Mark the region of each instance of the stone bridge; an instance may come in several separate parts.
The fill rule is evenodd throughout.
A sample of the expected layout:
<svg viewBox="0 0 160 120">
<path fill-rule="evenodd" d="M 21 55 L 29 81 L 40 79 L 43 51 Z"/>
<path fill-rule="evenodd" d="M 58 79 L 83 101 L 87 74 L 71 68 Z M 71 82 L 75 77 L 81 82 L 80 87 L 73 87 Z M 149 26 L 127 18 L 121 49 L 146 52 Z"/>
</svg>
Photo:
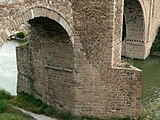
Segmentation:
<svg viewBox="0 0 160 120">
<path fill-rule="evenodd" d="M 61 110 L 70 112 L 77 115 L 88 115 L 101 117 L 112 116 L 138 116 L 141 112 L 141 71 L 130 65 L 121 62 L 121 55 L 133 58 L 145 59 L 149 55 L 152 44 L 156 35 L 159 24 L 160 16 L 158 12 L 157 12 L 160 7 L 160 0 L 76 0 L 24 0 L 16 1 L 8 0 L 10 1 L 1 3 L 0 8 L 0 41 L 1 47 L 8 38 L 15 31 L 23 24 L 28 24 L 29 33 L 28 38 L 28 43 L 17 48 L 18 76 L 18 92 L 23 91 L 32 95 L 48 104 L 56 107 Z M 126 26 L 124 39 L 122 43 L 122 26 L 123 22 Z"/>
</svg>

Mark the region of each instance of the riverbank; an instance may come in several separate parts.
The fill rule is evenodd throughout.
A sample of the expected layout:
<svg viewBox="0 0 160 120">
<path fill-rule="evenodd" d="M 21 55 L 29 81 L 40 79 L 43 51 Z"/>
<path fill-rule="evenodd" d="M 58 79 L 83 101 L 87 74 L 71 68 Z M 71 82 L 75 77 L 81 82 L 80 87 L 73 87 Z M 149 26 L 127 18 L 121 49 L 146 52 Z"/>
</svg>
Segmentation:
<svg viewBox="0 0 160 120">
<path fill-rule="evenodd" d="M 142 114 L 143 115 L 138 118 L 137 119 L 129 117 L 125 118 L 108 118 L 102 119 L 93 117 L 83 116 L 75 116 L 69 113 L 62 112 L 52 107 L 45 104 L 41 101 L 37 99 L 36 99 L 29 95 L 24 93 L 21 93 L 16 96 L 12 96 L 7 92 L 3 90 L 0 90 L 0 120 L 36 120 L 36 119 L 27 115 L 26 111 L 26 109 L 28 113 L 32 113 L 32 114 L 36 113 L 37 114 L 41 114 L 45 115 L 54 119 L 55 118 L 58 120 L 147 120 L 148 118 L 152 118 L 155 120 L 155 114 L 151 112 L 153 110 L 150 110 L 144 109 Z M 7 106 L 9 107 L 4 107 Z M 15 119 L 10 119 L 13 118 Z M 17 110 L 18 109 L 20 110 Z M 24 112 L 21 112 L 22 111 Z M 29 111 L 31 112 L 28 112 Z"/>
</svg>

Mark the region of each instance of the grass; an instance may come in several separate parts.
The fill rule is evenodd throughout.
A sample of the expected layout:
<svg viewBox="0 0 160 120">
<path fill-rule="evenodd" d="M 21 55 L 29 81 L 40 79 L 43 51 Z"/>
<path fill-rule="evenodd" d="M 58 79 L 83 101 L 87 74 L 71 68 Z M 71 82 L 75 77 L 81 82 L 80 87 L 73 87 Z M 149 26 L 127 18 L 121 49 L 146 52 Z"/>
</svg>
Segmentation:
<svg viewBox="0 0 160 120">
<path fill-rule="evenodd" d="M 8 100 L 14 97 L 8 92 L 2 89 L 0 89 L 0 100 L 4 100 L 4 99 Z"/>
<path fill-rule="evenodd" d="M 43 114 L 51 117 L 56 118 L 59 120 L 133 120 L 130 118 L 122 118 L 124 119 L 116 118 L 110 118 L 102 119 L 93 117 L 85 116 L 75 116 L 69 113 L 62 112 L 52 107 L 47 105 L 48 104 L 45 104 L 41 101 L 27 94 L 22 92 L 22 93 L 19 94 L 15 97 L 9 101 L 11 105 L 12 104 L 16 106 L 32 112 L 39 114 Z"/>
<path fill-rule="evenodd" d="M 18 116 L 12 113 L 2 113 L 0 116 L 0 120 L 27 120 L 27 118 L 25 118 L 22 116 Z"/>
<path fill-rule="evenodd" d="M 12 96 L 7 92 L 3 90 L 0 90 L 0 120 L 34 120 L 34 119 L 22 113 L 22 112 L 18 110 L 13 108 L 12 106 L 16 106 L 32 112 L 39 114 L 43 114 L 51 117 L 56 118 L 59 120 L 158 120 L 155 115 L 153 111 L 149 109 L 144 109 L 143 113 L 142 114 L 138 119 L 134 119 L 130 117 L 124 118 L 108 118 L 102 119 L 93 117 L 85 116 L 75 116 L 69 113 L 63 112 L 60 111 L 52 107 L 45 104 L 41 101 L 25 93 L 21 93 L 16 96 Z"/>
<path fill-rule="evenodd" d="M 13 105 L 9 103 L 10 100 L 14 98 L 10 93 L 2 89 L 0 89 L 0 120 L 36 120 L 32 118 L 31 117 L 26 115 L 20 111 L 16 109 L 15 109 L 12 107 Z"/>
<path fill-rule="evenodd" d="M 13 108 L 13 107 L 10 106 L 8 107 L 7 108 L 4 112 L 0 113 L 0 120 L 35 120 L 35 119 L 25 114 L 18 110 Z"/>
</svg>

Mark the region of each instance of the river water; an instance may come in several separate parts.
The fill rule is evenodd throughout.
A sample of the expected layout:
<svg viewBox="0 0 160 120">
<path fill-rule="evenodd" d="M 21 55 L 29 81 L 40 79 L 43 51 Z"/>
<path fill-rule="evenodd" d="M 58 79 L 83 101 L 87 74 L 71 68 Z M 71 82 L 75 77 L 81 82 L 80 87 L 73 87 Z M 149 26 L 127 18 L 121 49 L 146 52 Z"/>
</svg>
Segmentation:
<svg viewBox="0 0 160 120">
<path fill-rule="evenodd" d="M 132 64 L 136 67 L 142 70 L 143 71 L 142 74 L 143 75 L 142 78 L 142 101 L 144 105 L 148 105 L 147 104 L 155 102 L 156 100 L 160 98 L 160 57 L 153 56 L 149 56 L 146 60 L 131 60 Z"/>
<path fill-rule="evenodd" d="M 13 95 L 16 95 L 17 94 L 16 90 L 17 86 L 17 73 L 16 52 L 16 46 L 18 46 L 18 43 L 17 43 L 13 41 L 10 41 L 6 42 L 0 50 L 0 88 L 2 88 L 8 91 Z"/>
</svg>

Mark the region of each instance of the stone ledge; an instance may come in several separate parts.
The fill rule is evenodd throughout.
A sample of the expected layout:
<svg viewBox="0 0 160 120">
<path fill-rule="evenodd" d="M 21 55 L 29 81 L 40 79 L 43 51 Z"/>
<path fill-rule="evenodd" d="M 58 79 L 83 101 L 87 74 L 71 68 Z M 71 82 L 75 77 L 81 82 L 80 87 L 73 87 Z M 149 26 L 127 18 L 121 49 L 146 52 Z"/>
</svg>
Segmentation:
<svg viewBox="0 0 160 120">
<path fill-rule="evenodd" d="M 73 72 L 73 70 L 71 69 L 59 67 L 54 66 L 44 65 L 45 68 L 52 69 L 60 71 Z"/>
</svg>

